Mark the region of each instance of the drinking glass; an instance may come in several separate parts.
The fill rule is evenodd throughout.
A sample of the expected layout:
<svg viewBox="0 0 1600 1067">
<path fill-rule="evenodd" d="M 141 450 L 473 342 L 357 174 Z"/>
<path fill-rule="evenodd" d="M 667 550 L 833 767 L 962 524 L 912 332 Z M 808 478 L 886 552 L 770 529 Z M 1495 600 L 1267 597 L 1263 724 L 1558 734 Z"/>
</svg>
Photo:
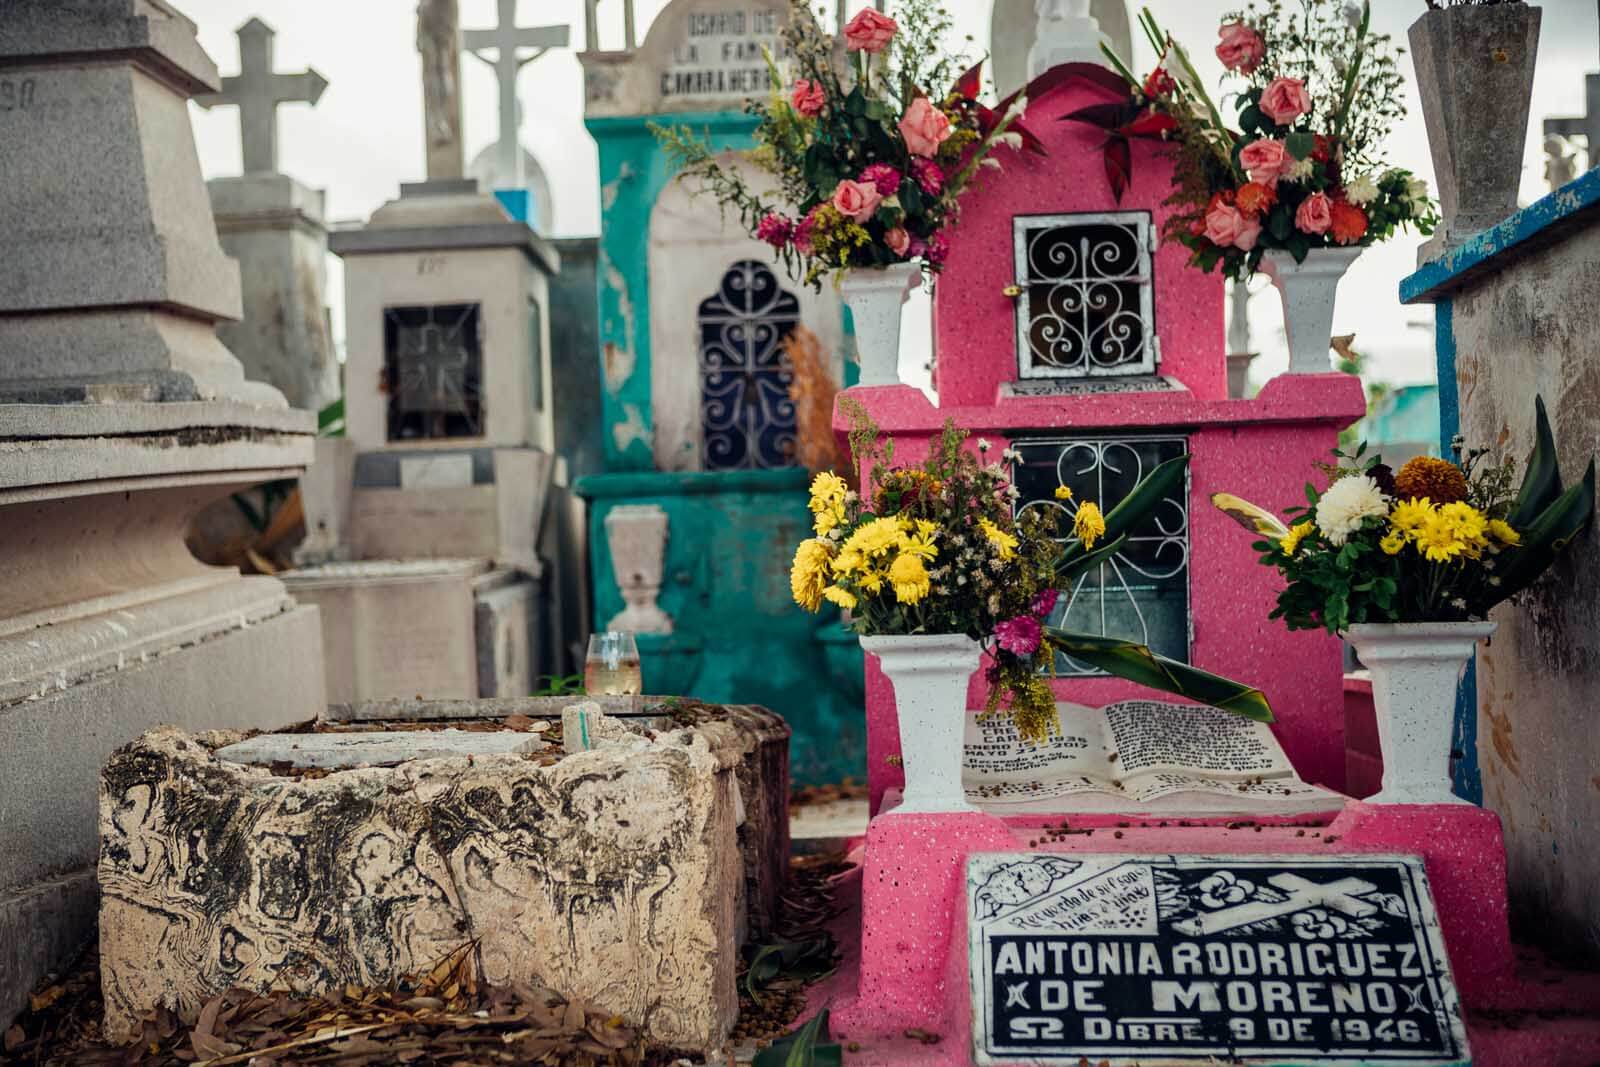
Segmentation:
<svg viewBox="0 0 1600 1067">
<path fill-rule="evenodd" d="M 610 631 L 590 635 L 585 666 L 585 688 L 588 695 L 613 695 L 638 694 L 642 692 L 642 679 L 638 649 L 633 634 L 625 632 Z"/>
</svg>

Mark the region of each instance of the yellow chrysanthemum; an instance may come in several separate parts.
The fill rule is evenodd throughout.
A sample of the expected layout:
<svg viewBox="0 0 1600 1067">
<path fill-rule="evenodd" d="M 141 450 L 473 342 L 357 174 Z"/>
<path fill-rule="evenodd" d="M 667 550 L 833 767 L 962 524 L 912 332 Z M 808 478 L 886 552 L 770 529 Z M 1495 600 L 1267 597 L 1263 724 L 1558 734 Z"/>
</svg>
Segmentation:
<svg viewBox="0 0 1600 1067">
<path fill-rule="evenodd" d="M 1085 501 L 1079 505 L 1074 520 L 1074 533 L 1081 541 L 1085 549 L 1092 549 L 1095 542 L 1105 534 L 1107 528 L 1104 517 L 1096 503 Z"/>
<path fill-rule="evenodd" d="M 864 592 L 875 595 L 882 590 L 886 577 L 883 572 L 869 568 L 861 571 L 855 576 L 855 580 Z"/>
<path fill-rule="evenodd" d="M 899 547 L 905 537 L 898 518 L 886 517 L 872 520 L 859 526 L 845 541 L 835 566 L 835 573 L 849 573 L 866 565 L 868 561 Z M 848 564 L 848 570 L 840 569 Z"/>
<path fill-rule="evenodd" d="M 1463 552 L 1473 558 L 1479 557 L 1484 549 L 1488 547 L 1487 532 L 1488 520 L 1482 512 L 1463 502 L 1453 502 L 1439 508 L 1441 517 L 1448 525 L 1455 539 L 1461 543 Z"/>
<path fill-rule="evenodd" d="M 927 520 L 917 520 L 909 524 L 900 550 L 902 554 L 909 553 L 923 560 L 931 561 L 937 557 L 937 549 L 933 542 L 934 537 L 937 532 L 937 525 Z"/>
<path fill-rule="evenodd" d="M 903 552 L 895 558 L 891 565 L 888 576 L 897 599 L 901 604 L 914 605 L 931 593 L 931 581 L 921 558 L 911 553 Z"/>
<path fill-rule="evenodd" d="M 1383 552 L 1391 556 L 1399 554 L 1407 543 L 1407 535 L 1398 529 L 1393 528 L 1380 540 L 1379 545 Z"/>
<path fill-rule="evenodd" d="M 1443 515 L 1435 512 L 1414 535 L 1418 551 L 1432 562 L 1448 562 L 1463 553 L 1467 547 L 1456 535 L 1452 525 Z"/>
<path fill-rule="evenodd" d="M 814 612 L 819 609 L 824 588 L 828 583 L 828 572 L 832 557 L 831 548 L 825 541 L 810 539 L 801 543 L 796 551 L 791 572 L 791 590 L 795 602 L 807 611 Z"/>
<path fill-rule="evenodd" d="M 1288 533 L 1278 543 L 1286 556 L 1294 556 L 1303 540 L 1313 532 L 1314 524 L 1308 520 L 1291 526 Z"/>
<path fill-rule="evenodd" d="M 1437 509 L 1429 498 L 1422 497 L 1396 501 L 1390 515 L 1390 523 L 1393 528 L 1408 536 L 1413 535 L 1423 527 Z"/>
<path fill-rule="evenodd" d="M 1014 556 L 1019 542 L 1015 536 L 1001 529 L 987 518 L 981 518 L 979 522 L 980 529 L 988 541 L 996 547 L 998 557 L 1003 561 L 1010 561 Z"/>
<path fill-rule="evenodd" d="M 1058 485 L 1054 491 L 1054 498 L 1058 501 L 1067 502 L 1073 500 L 1073 493 L 1069 486 L 1063 485 Z"/>
<path fill-rule="evenodd" d="M 1506 546 L 1516 546 L 1521 544 L 1521 534 L 1503 520 L 1491 519 L 1487 525 L 1488 533 L 1499 543 Z"/>
<path fill-rule="evenodd" d="M 822 590 L 822 598 L 846 610 L 853 610 L 858 604 L 858 598 L 847 589 L 835 584 L 829 586 Z"/>
<path fill-rule="evenodd" d="M 810 509 L 815 513 L 820 513 L 842 505 L 848 492 L 848 486 L 842 478 L 830 471 L 823 471 L 816 475 L 810 487 Z"/>
<path fill-rule="evenodd" d="M 843 524 L 845 517 L 844 504 L 841 502 L 821 509 L 815 512 L 814 523 L 814 531 L 817 536 L 824 536 L 831 530 Z"/>
</svg>

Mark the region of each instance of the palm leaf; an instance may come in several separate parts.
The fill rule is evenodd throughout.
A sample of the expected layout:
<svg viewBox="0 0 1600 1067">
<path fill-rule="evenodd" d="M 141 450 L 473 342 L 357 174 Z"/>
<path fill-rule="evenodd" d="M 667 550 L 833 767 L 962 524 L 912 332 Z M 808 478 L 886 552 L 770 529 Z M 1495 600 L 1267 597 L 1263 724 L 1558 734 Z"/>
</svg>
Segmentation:
<svg viewBox="0 0 1600 1067">
<path fill-rule="evenodd" d="M 1560 496 L 1562 489 L 1554 440 L 1542 396 L 1536 396 L 1536 420 L 1534 449 L 1528 460 L 1523 483 L 1507 522 L 1520 531 L 1528 526 Z"/>
<path fill-rule="evenodd" d="M 1187 454 L 1166 461 L 1159 465 L 1105 516 L 1106 529 L 1104 537 L 1110 540 L 1116 540 L 1126 535 L 1145 521 L 1157 506 L 1183 484 L 1190 458 Z M 1091 552 L 1077 541 L 1066 549 L 1057 565 L 1057 573 L 1076 573 L 1076 568 L 1082 557 Z"/>
<path fill-rule="evenodd" d="M 1247 529 L 1274 540 L 1280 540 L 1290 532 L 1286 525 L 1271 512 L 1232 494 L 1218 492 L 1211 496 L 1212 504 Z"/>
<path fill-rule="evenodd" d="M 1051 648 L 1117 677 L 1144 685 L 1155 690 L 1191 699 L 1261 722 L 1275 721 L 1269 703 L 1261 690 L 1155 654 L 1145 646 L 1123 639 L 1068 631 L 1048 626 L 1044 637 Z"/>
<path fill-rule="evenodd" d="M 754 1058 L 752 1067 L 841 1067 L 843 1050 L 839 1044 L 828 1042 L 829 1034 L 828 1024 L 829 1010 L 825 1008 L 803 1026 L 759 1052 Z"/>
<path fill-rule="evenodd" d="M 1596 473 L 1595 464 L 1591 459 L 1583 480 L 1560 494 L 1525 527 L 1521 528 L 1523 544 L 1509 556 L 1509 565 L 1499 573 L 1501 584 L 1490 591 L 1495 598 L 1480 609 L 1485 610 L 1527 588 L 1552 564 L 1555 558 L 1590 521 L 1594 509 Z"/>
<path fill-rule="evenodd" d="M 1057 563 L 1055 571 L 1055 583 L 1058 588 L 1069 586 L 1082 574 L 1105 562 L 1121 550 L 1127 539 L 1125 534 L 1085 554 L 1078 555 L 1069 562 L 1064 555 Z"/>
</svg>

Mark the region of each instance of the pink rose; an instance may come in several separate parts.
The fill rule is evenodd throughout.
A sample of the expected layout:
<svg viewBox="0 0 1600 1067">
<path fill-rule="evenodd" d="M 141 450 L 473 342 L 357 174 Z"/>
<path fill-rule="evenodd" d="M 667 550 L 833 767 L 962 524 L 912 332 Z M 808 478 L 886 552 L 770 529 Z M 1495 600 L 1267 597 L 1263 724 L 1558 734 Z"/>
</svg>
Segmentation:
<svg viewBox="0 0 1600 1067">
<path fill-rule="evenodd" d="M 906 230 L 901 227 L 894 227 L 885 233 L 885 242 L 892 252 L 901 257 L 905 257 L 910 247 L 911 242 L 910 237 Z"/>
<path fill-rule="evenodd" d="M 1243 220 L 1234 241 L 1234 247 L 1247 252 L 1254 248 L 1260 236 L 1262 226 L 1259 217 L 1253 218 L 1241 216 Z"/>
<path fill-rule="evenodd" d="M 1318 192 L 1308 197 L 1298 208 L 1295 218 L 1295 225 L 1305 233 L 1315 235 L 1327 234 L 1332 225 L 1332 202 L 1324 193 Z"/>
<path fill-rule="evenodd" d="M 1287 151 L 1283 141 L 1271 139 L 1261 139 L 1247 145 L 1240 151 L 1240 162 L 1253 182 L 1269 187 L 1275 186 L 1279 178 L 1293 162 Z"/>
<path fill-rule="evenodd" d="M 832 206 L 842 214 L 857 223 L 863 223 L 870 219 L 877 210 L 882 201 L 882 196 L 875 185 L 869 182 L 857 182 L 846 179 L 840 181 L 831 199 Z"/>
<path fill-rule="evenodd" d="M 888 197 L 895 194 L 900 186 L 902 175 L 894 166 L 886 163 L 874 163 L 865 168 L 859 177 L 860 181 L 873 183 L 881 195 Z"/>
<path fill-rule="evenodd" d="M 941 144 L 951 136 L 951 125 L 947 116 L 932 104 L 925 95 L 915 98 L 905 112 L 898 125 L 910 153 L 915 156 L 931 157 L 936 154 Z"/>
<path fill-rule="evenodd" d="M 1217 56 L 1227 69 L 1246 74 L 1252 73 L 1260 64 L 1265 55 L 1265 44 L 1259 33 L 1243 22 L 1236 21 L 1222 25 L 1219 30 L 1220 41 L 1215 50 Z"/>
<path fill-rule="evenodd" d="M 848 51 L 880 52 L 886 47 L 897 31 L 897 23 L 891 18 L 870 7 L 862 10 L 845 25 L 844 33 Z"/>
<path fill-rule="evenodd" d="M 1234 245 L 1246 223 L 1242 214 L 1234 205 L 1223 202 L 1215 202 L 1206 213 L 1204 236 L 1219 247 L 1230 247 Z"/>
<path fill-rule="evenodd" d="M 814 117 L 821 113 L 826 101 L 825 93 L 820 83 L 809 81 L 805 79 L 797 79 L 792 94 L 791 101 L 795 110 L 804 117 Z"/>
<path fill-rule="evenodd" d="M 1311 111 L 1311 101 L 1302 80 L 1286 77 L 1279 77 L 1272 81 L 1263 92 L 1259 104 L 1259 109 L 1278 125 L 1288 125 L 1300 116 Z"/>
</svg>

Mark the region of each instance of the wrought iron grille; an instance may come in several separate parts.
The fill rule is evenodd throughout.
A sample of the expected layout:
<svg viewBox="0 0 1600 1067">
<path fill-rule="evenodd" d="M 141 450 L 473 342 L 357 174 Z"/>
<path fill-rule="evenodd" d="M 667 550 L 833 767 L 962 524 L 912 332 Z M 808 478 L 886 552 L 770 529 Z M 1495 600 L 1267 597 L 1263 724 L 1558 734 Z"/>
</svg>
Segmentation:
<svg viewBox="0 0 1600 1067">
<path fill-rule="evenodd" d="M 1188 481 L 1156 507 L 1144 524 L 1130 532 L 1122 550 L 1082 576 L 1071 589 L 1064 589 L 1050 622 L 1070 629 L 1139 641 L 1158 653 L 1181 662 L 1189 661 L 1190 635 Z M 1186 453 L 1186 439 L 1179 437 L 1144 437 L 1138 438 L 1050 439 L 1016 440 L 1013 445 L 1022 455 L 1013 473 L 1020 495 L 1016 510 L 1055 509 L 1069 521 L 1083 501 L 1093 501 L 1108 513 L 1158 464 Z M 1065 657 L 1058 658 L 1057 672 L 1068 675 L 1092 675 L 1100 672 Z M 1054 499 L 1057 486 L 1070 487 L 1073 499 L 1065 502 Z"/>
<path fill-rule="evenodd" d="M 1019 375 L 1022 379 L 1152 374 L 1159 359 L 1154 326 L 1151 263 L 1151 215 L 1146 212 L 1113 213 L 1015 217 L 1014 222 L 1015 268 L 1020 295 L 1017 303 Z"/>
<path fill-rule="evenodd" d="M 700 303 L 698 317 L 703 433 L 702 462 L 706 470 L 786 467 L 793 464 L 796 445 L 796 412 L 788 390 L 793 375 L 782 350 L 782 342 L 799 324 L 799 304 L 795 295 L 783 289 L 773 272 L 757 260 L 739 260 L 724 275 L 717 292 Z"/>
<path fill-rule="evenodd" d="M 390 440 L 471 437 L 482 435 L 482 353 L 480 309 L 477 303 L 389 307 L 384 310 L 385 386 L 388 392 L 388 436 Z"/>
</svg>

